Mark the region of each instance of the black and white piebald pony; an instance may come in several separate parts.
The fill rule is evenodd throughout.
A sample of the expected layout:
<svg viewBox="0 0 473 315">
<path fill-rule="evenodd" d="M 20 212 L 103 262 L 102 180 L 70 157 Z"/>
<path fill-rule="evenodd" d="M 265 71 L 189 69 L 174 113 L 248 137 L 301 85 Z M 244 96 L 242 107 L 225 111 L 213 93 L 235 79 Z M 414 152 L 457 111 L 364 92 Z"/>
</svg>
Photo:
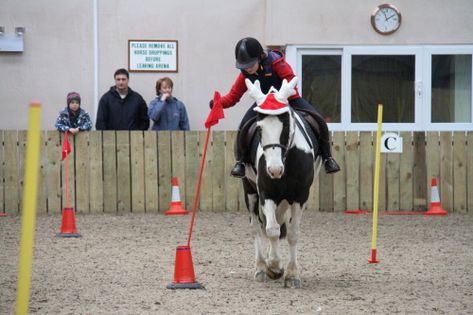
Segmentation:
<svg viewBox="0 0 473 315">
<path fill-rule="evenodd" d="M 283 277 L 284 269 L 282 265 L 279 244 L 280 239 L 287 237 L 289 248 L 289 259 L 284 280 L 285 287 L 301 287 L 297 258 L 297 246 L 301 217 L 309 196 L 309 190 L 315 176 L 317 176 L 321 165 L 321 158 L 318 154 L 318 146 L 314 137 L 309 137 L 308 126 L 302 121 L 302 117 L 289 106 L 287 99 L 294 94 L 297 81 L 296 76 L 290 83 L 284 80 L 279 91 L 272 88 L 266 95 L 261 92 L 259 80 L 253 84 L 247 78 L 246 83 L 250 95 L 256 100 L 257 122 L 258 133 L 253 142 L 252 163 L 246 165 L 247 174 L 243 181 L 246 204 L 250 214 L 250 221 L 255 237 L 256 263 L 255 279 L 263 282 L 268 276 L 271 280 Z M 269 247 L 267 255 L 263 254 L 262 237 L 267 237 L 269 241 Z"/>
</svg>

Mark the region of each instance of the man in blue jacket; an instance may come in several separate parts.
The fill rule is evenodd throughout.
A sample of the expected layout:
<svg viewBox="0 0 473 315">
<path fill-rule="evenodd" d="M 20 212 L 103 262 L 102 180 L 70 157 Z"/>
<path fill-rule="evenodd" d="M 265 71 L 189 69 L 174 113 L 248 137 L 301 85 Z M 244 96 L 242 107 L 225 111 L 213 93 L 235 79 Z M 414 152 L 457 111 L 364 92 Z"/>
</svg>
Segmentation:
<svg viewBox="0 0 473 315">
<path fill-rule="evenodd" d="M 127 70 L 122 68 L 117 70 L 114 75 L 115 85 L 100 98 L 96 121 L 96 130 L 148 130 L 150 122 L 147 112 L 147 106 L 145 101 L 140 94 L 134 91 L 128 86 L 129 78 L 129 74 Z"/>
</svg>

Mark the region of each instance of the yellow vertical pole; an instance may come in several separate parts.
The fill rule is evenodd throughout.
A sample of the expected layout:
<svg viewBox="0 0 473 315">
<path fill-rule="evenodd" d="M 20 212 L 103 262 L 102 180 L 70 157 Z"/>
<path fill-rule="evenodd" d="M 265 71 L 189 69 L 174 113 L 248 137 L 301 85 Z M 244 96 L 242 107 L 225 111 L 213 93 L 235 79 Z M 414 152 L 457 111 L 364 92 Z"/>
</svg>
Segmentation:
<svg viewBox="0 0 473 315">
<path fill-rule="evenodd" d="M 28 314 L 30 291 L 30 286 L 34 240 L 36 213 L 36 207 L 38 184 L 39 163 L 40 151 L 40 131 L 41 109 L 41 104 L 36 101 L 30 102 L 29 113 L 29 120 L 27 136 L 26 158 L 25 177 L 25 183 L 23 195 L 22 232 L 21 236 L 20 251 L 18 274 L 16 313 L 18 315 Z"/>
<path fill-rule="evenodd" d="M 380 162 L 380 147 L 382 127 L 382 121 L 383 105 L 378 103 L 377 129 L 376 138 L 375 165 L 374 176 L 373 202 L 373 214 L 372 233 L 371 256 L 369 263 L 376 263 L 380 262 L 376 259 L 377 249 L 377 225 L 378 215 L 379 193 L 379 184 Z"/>
</svg>

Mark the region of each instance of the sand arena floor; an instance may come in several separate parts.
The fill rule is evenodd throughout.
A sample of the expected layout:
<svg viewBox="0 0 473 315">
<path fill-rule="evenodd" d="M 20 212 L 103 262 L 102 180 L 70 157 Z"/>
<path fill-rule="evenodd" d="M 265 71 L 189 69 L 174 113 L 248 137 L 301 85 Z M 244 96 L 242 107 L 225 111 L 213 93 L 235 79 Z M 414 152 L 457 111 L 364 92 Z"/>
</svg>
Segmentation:
<svg viewBox="0 0 473 315">
<path fill-rule="evenodd" d="M 201 290 L 170 290 L 165 288 L 173 279 L 176 245 L 186 245 L 189 217 L 167 217 L 161 214 L 81 215 L 76 216 L 77 226 L 83 237 L 78 239 L 55 238 L 60 226 L 60 215 L 37 217 L 30 305 L 30 313 L 35 314 L 473 314 L 473 215 L 453 214 L 443 217 L 379 215 L 378 252 L 379 264 L 368 264 L 371 245 L 371 215 L 304 212 L 298 253 L 301 268 L 302 289 L 284 289 L 282 280 L 260 283 L 253 281 L 254 249 L 247 213 L 198 213 L 192 243 L 193 263 L 197 280 L 206 287 Z M 14 314 L 21 221 L 19 216 L 9 215 L 0 219 L 0 314 Z M 283 241 L 284 261 L 287 262 L 287 242 Z"/>
</svg>

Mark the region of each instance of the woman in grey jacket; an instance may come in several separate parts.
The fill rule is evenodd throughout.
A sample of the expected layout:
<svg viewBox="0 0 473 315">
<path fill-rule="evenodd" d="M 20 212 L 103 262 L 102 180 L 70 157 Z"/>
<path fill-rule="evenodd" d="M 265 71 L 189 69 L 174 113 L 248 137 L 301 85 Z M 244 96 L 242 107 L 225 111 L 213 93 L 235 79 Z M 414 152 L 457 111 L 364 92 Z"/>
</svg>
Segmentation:
<svg viewBox="0 0 473 315">
<path fill-rule="evenodd" d="M 152 130 L 190 130 L 188 117 L 185 105 L 176 98 L 172 96 L 173 82 L 169 77 L 160 78 L 156 83 L 156 91 L 157 97 L 149 104 L 148 113 L 149 118 L 154 121 L 152 128 Z"/>
</svg>

